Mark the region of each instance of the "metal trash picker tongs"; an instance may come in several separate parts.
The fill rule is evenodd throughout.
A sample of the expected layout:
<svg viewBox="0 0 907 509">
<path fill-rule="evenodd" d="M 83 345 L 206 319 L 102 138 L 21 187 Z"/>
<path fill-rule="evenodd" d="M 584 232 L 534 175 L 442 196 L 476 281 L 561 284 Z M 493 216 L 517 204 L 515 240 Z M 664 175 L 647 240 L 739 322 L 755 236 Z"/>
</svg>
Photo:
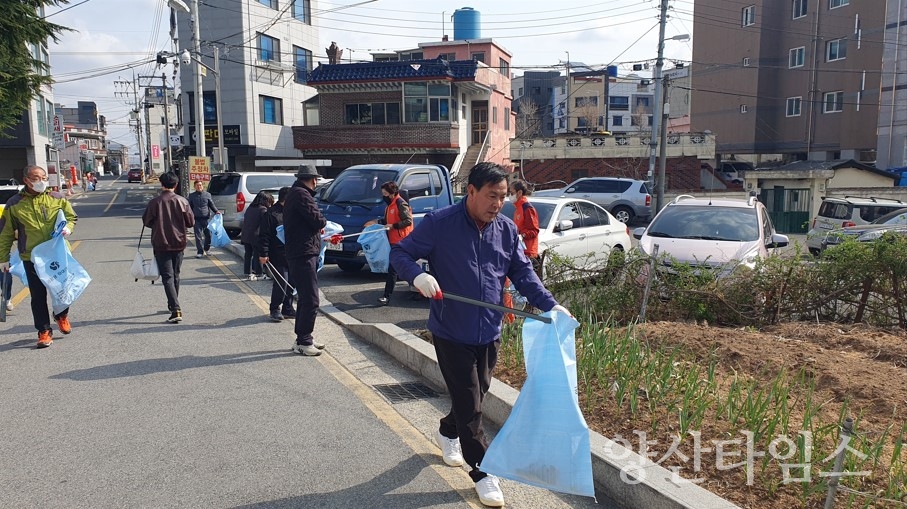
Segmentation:
<svg viewBox="0 0 907 509">
<path fill-rule="evenodd" d="M 449 299 L 502 312 L 507 313 L 526 318 L 537 320 L 547 324 L 552 324 L 552 318 L 515 309 L 499 305 L 477 300 L 451 293 L 441 291 L 442 299 Z"/>
<path fill-rule="evenodd" d="M 343 235 L 342 233 L 335 234 L 322 238 L 332 244 L 337 244 L 341 243 L 343 239 L 351 238 L 376 231 L 381 231 L 376 229 L 374 230 L 363 231 L 356 233 Z M 384 230 L 391 229 L 387 226 L 384 226 Z"/>
</svg>

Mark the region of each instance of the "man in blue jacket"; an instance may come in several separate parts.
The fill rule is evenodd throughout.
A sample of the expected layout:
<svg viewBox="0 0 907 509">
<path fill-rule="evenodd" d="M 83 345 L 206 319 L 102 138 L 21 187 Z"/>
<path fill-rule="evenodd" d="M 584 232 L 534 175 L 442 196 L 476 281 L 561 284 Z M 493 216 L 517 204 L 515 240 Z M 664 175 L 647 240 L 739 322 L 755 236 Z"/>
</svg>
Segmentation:
<svg viewBox="0 0 907 509">
<path fill-rule="evenodd" d="M 501 305 L 505 278 L 509 278 L 521 294 L 536 308 L 568 313 L 543 286 L 519 243 L 517 227 L 510 219 L 499 215 L 508 191 L 507 171 L 497 164 L 485 162 L 472 167 L 468 178 L 467 196 L 459 203 L 428 214 L 409 236 L 392 246 L 391 261 L 399 276 L 414 285 L 424 297 L 432 298 L 428 326 L 432 334 L 439 366 L 451 398 L 451 412 L 441 420 L 436 437 L 447 465 L 459 466 L 467 462 L 481 502 L 488 506 L 503 507 L 503 496 L 497 478 L 478 470 L 488 445 L 482 425 L 482 402 L 491 382 L 500 344 L 502 312 L 444 299 L 442 290 L 485 302 Z M 428 259 L 432 274 L 425 273 L 415 261 L 421 258 Z"/>
</svg>

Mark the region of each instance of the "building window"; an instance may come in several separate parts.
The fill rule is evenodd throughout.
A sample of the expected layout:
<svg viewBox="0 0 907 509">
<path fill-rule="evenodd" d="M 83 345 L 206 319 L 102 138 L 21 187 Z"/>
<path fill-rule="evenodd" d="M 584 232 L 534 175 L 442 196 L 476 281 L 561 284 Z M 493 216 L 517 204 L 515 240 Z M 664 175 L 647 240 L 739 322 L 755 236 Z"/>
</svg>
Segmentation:
<svg viewBox="0 0 907 509">
<path fill-rule="evenodd" d="M 524 88 L 522 87 L 521 86 L 518 90 L 518 94 L 521 98 L 524 94 Z"/>
<path fill-rule="evenodd" d="M 456 59 L 456 54 L 454 53 L 443 53 L 439 55 L 439 58 L 444 60 L 451 61 L 455 61 Z"/>
<path fill-rule="evenodd" d="M 846 58 L 846 39 L 842 38 L 829 41 L 826 44 L 826 61 L 828 62 Z"/>
<path fill-rule="evenodd" d="M 310 0 L 293 0 L 293 9 L 292 14 L 294 18 L 304 23 L 311 24 L 310 20 L 311 18 L 311 9 Z"/>
<path fill-rule="evenodd" d="M 755 24 L 755 5 L 751 5 L 742 9 L 742 27 L 750 26 Z"/>
<path fill-rule="evenodd" d="M 509 76 L 509 62 L 502 58 L 500 58 L 499 61 L 499 70 L 500 74 L 507 76 Z"/>
<path fill-rule="evenodd" d="M 485 63 L 485 53 L 483 52 L 473 52 L 471 55 L 472 60 Z"/>
<path fill-rule="evenodd" d="M 260 95 L 260 122 L 266 124 L 283 125 L 282 104 L 282 99 L 268 96 Z"/>
<path fill-rule="evenodd" d="M 47 137 L 49 133 L 48 132 L 48 128 L 47 117 L 45 109 L 45 100 L 39 95 L 36 99 L 36 114 L 37 120 L 38 134 Z"/>
<path fill-rule="evenodd" d="M 298 83 L 306 83 L 307 79 L 307 75 L 312 69 L 312 52 L 306 49 L 294 45 L 295 71 L 295 81 Z"/>
<path fill-rule="evenodd" d="M 280 42 L 278 39 L 262 34 L 258 34 L 258 39 L 259 59 L 262 61 L 280 61 Z"/>
<path fill-rule="evenodd" d="M 637 108 L 642 107 L 646 109 L 650 108 L 650 97 L 636 97 L 636 106 Z"/>
<path fill-rule="evenodd" d="M 213 124 L 217 122 L 216 94 L 215 91 L 205 91 L 203 94 L 203 106 L 204 124 Z M 189 107 L 189 114 L 190 124 L 195 124 L 195 107 Z M 188 99 L 188 104 L 194 105 L 194 92 L 186 92 Z"/>
<path fill-rule="evenodd" d="M 849 5 L 849 0 L 829 0 L 829 9 L 832 9 L 844 6 Z"/>
<path fill-rule="evenodd" d="M 590 97 L 581 97 L 575 98 L 575 107 L 580 108 L 587 106 L 593 106 L 598 107 L 598 96 L 592 96 Z"/>
<path fill-rule="evenodd" d="M 453 98 L 451 86 L 447 84 L 404 83 L 404 92 L 405 122 L 422 122 L 455 121 L 455 114 L 457 107 L 456 102 Z"/>
<path fill-rule="evenodd" d="M 345 123 L 355 125 L 370 124 L 374 125 L 399 124 L 401 119 L 400 112 L 400 103 L 395 102 L 391 103 L 370 103 L 346 104 L 346 112 Z"/>
<path fill-rule="evenodd" d="M 53 118 L 55 115 L 54 107 L 52 102 L 45 100 L 45 112 L 47 124 L 47 128 L 49 132 L 52 132 L 53 126 Z"/>
<path fill-rule="evenodd" d="M 796 48 L 789 49 L 789 68 L 801 67 L 804 65 L 805 55 L 805 47 L 800 47 Z"/>
<path fill-rule="evenodd" d="M 807 0 L 793 0 L 793 6 L 792 19 L 797 19 L 806 16 L 808 7 Z"/>
<path fill-rule="evenodd" d="M 492 123 L 497 125 L 498 121 L 498 108 L 499 107 L 496 106 L 492 107 Z"/>
<path fill-rule="evenodd" d="M 629 111 L 629 96 L 609 96 L 609 109 L 619 111 Z"/>
<path fill-rule="evenodd" d="M 843 91 L 835 91 L 835 92 L 824 93 L 824 101 L 823 112 L 828 113 L 839 112 L 843 111 L 843 101 L 844 95 Z"/>
<path fill-rule="evenodd" d="M 504 129 L 509 131 L 510 129 L 510 118 L 511 112 L 510 108 L 504 108 Z"/>
<path fill-rule="evenodd" d="M 801 116 L 802 97 L 791 97 L 786 99 L 786 116 L 788 117 Z"/>
<path fill-rule="evenodd" d="M 278 5 L 277 4 L 277 0 L 258 0 L 258 2 L 273 9 L 277 9 Z"/>
<path fill-rule="evenodd" d="M 741 104 L 739 107 L 739 112 L 742 114 L 744 114 L 748 112 L 748 108 L 746 104 Z"/>
<path fill-rule="evenodd" d="M 616 115 L 612 117 L 612 126 L 623 126 L 623 116 L 621 115 Z"/>
<path fill-rule="evenodd" d="M 742 63 L 743 67 L 749 67 L 750 65 L 750 58 L 748 57 L 744 57 Z"/>
</svg>

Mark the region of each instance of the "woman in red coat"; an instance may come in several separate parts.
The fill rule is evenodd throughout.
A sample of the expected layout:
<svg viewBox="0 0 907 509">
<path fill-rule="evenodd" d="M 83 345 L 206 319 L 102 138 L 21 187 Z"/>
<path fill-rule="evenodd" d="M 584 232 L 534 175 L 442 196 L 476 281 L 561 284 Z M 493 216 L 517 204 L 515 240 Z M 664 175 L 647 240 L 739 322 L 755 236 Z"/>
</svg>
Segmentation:
<svg viewBox="0 0 907 509">
<path fill-rule="evenodd" d="M 367 222 L 364 226 L 370 226 L 376 224 L 386 225 L 389 243 L 393 246 L 407 236 L 413 229 L 413 220 L 410 206 L 399 194 L 398 185 L 392 181 L 382 184 L 381 189 L 382 197 L 387 206 L 383 217 L 376 220 Z M 389 265 L 383 296 L 378 299 L 380 304 L 387 305 L 397 280 L 397 274 L 392 264 Z"/>
</svg>

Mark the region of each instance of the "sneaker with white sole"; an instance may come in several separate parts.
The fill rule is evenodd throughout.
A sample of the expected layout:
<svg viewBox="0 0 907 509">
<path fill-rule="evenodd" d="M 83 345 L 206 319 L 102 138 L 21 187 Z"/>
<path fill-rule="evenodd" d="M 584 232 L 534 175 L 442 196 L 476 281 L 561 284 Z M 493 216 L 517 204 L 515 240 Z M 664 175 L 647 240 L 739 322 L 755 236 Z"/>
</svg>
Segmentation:
<svg viewBox="0 0 907 509">
<path fill-rule="evenodd" d="M 446 437 L 439 432 L 441 431 L 436 431 L 435 439 L 437 443 L 442 450 L 442 456 L 444 461 L 447 465 L 456 467 L 464 464 L 460 442 L 458 438 L 451 439 Z"/>
<path fill-rule="evenodd" d="M 292 351 L 295 353 L 306 356 L 318 356 L 322 354 L 322 350 L 317 348 L 316 345 L 301 345 L 295 342 Z"/>
<path fill-rule="evenodd" d="M 14 310 L 14 306 L 11 301 L 7 301 L 6 306 L 6 310 L 8 311 L 12 311 Z"/>
<path fill-rule="evenodd" d="M 499 480 L 494 475 L 488 475 L 474 484 L 481 503 L 486 506 L 493 507 L 504 507 L 504 501 L 503 494 L 499 484 Z"/>
</svg>

